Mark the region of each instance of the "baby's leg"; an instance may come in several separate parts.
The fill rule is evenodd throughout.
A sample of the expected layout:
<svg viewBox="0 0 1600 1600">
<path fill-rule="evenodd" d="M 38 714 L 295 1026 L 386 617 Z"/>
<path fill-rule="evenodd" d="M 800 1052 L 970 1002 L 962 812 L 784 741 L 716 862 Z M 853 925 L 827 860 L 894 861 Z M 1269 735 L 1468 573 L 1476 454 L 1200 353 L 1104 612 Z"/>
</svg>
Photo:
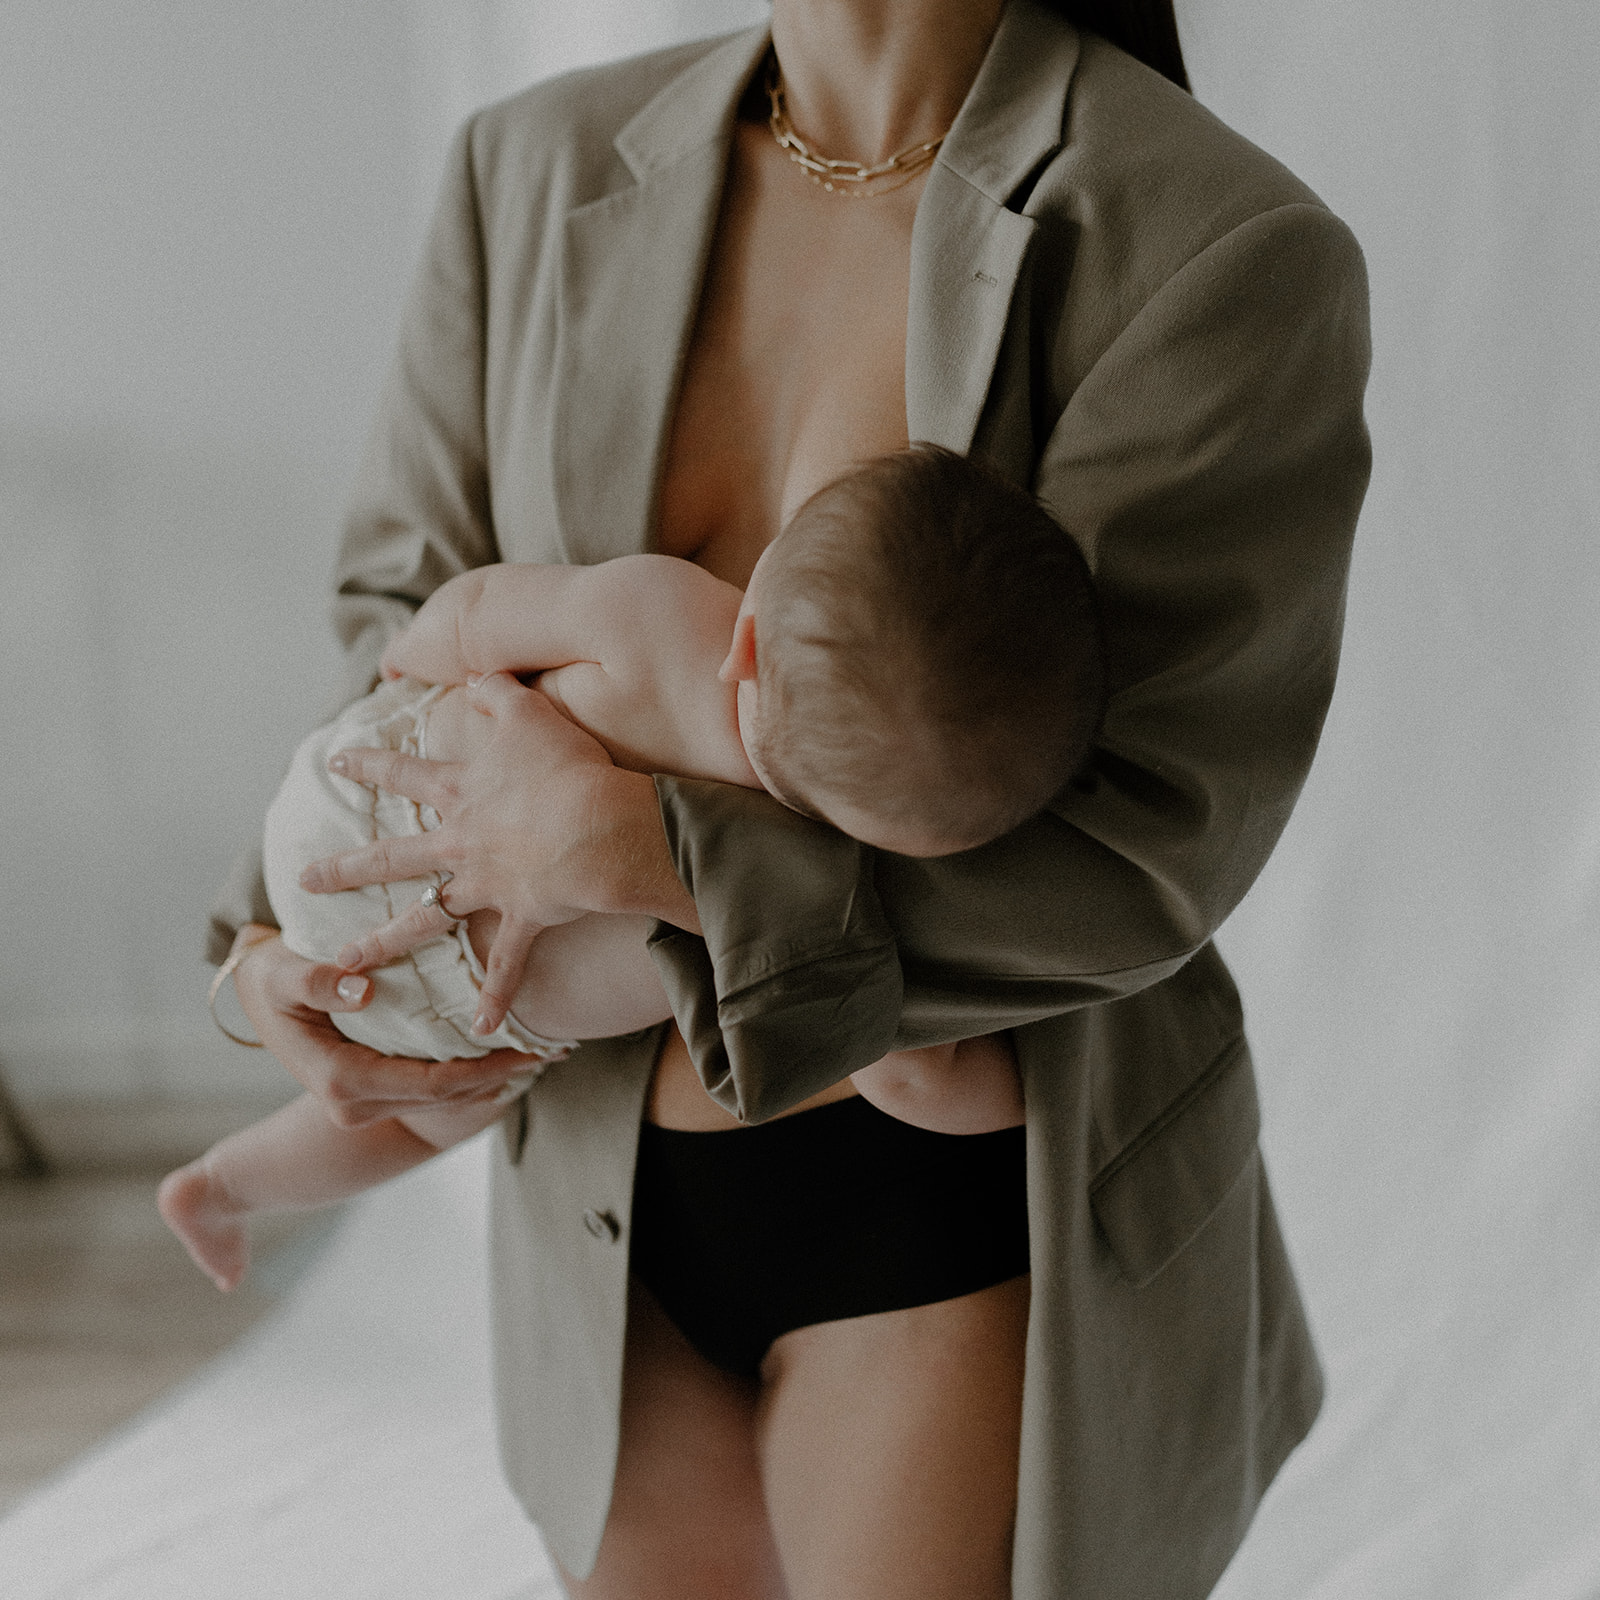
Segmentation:
<svg viewBox="0 0 1600 1600">
<path fill-rule="evenodd" d="M 673 1014 L 645 943 L 652 920 L 641 916 L 587 915 L 543 931 L 534 941 L 511 1012 L 524 1028 L 545 1038 L 585 1040 L 630 1033 L 666 1020 Z M 485 963 L 499 915 L 483 911 L 468 918 L 468 935 L 481 963 Z"/>
<path fill-rule="evenodd" d="M 494 1102 L 427 1110 L 353 1129 L 335 1128 L 311 1095 L 303 1095 L 272 1115 L 220 1141 L 201 1158 L 167 1176 L 157 1195 L 162 1217 L 183 1242 L 194 1260 L 225 1291 L 241 1282 L 250 1260 L 245 1219 L 261 1210 L 313 1208 L 342 1200 L 407 1171 L 498 1119 L 504 1108 Z"/>
<path fill-rule="evenodd" d="M 944 1045 L 893 1053 L 852 1075 L 852 1083 L 868 1102 L 900 1120 L 932 1131 L 956 1134 L 979 1134 L 1021 1124 L 1025 1118 L 1019 1073 L 1008 1034 L 998 1033 Z"/>
</svg>

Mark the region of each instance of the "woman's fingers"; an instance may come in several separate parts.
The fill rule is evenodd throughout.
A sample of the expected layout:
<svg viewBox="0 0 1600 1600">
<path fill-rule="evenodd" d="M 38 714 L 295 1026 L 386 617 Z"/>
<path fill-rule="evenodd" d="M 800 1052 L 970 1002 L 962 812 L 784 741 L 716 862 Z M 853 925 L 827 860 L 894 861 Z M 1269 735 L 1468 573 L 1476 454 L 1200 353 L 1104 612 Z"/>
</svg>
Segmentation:
<svg viewBox="0 0 1600 1600">
<path fill-rule="evenodd" d="M 341 1044 L 330 1046 L 334 1067 L 321 1097 L 328 1117 L 339 1127 L 356 1128 L 413 1110 L 479 1100 L 495 1094 L 515 1071 L 526 1070 L 527 1058 L 515 1052 L 504 1051 L 476 1059 L 460 1059 L 441 1062 L 385 1057 L 340 1035 Z"/>
<path fill-rule="evenodd" d="M 490 1034 L 503 1022 L 517 994 L 534 940 L 543 929 L 537 925 L 502 916 L 491 945 L 481 992 L 479 1011 L 473 1025 L 474 1033 Z"/>
<path fill-rule="evenodd" d="M 371 981 L 296 956 L 277 938 L 254 947 L 235 971 L 235 983 L 241 1003 L 264 1044 L 302 1085 L 318 1097 L 337 1124 L 353 1127 L 395 1112 L 379 1108 L 386 1099 L 410 1103 L 426 1097 L 430 1063 L 384 1058 L 344 1037 L 331 1021 L 327 1012 L 359 1010 L 371 997 Z"/>
<path fill-rule="evenodd" d="M 370 999 L 371 981 L 361 977 L 341 988 L 341 981 L 350 976 L 335 966 L 310 962 L 286 948 L 277 930 L 260 930 L 252 924 L 239 934 L 239 942 L 248 942 L 248 952 L 235 970 L 234 981 L 238 997 L 251 1021 L 260 1026 L 262 1012 L 320 1013 L 359 1010 Z M 252 937 L 261 931 L 266 937 Z"/>
<path fill-rule="evenodd" d="M 383 882 L 395 882 L 451 870 L 446 861 L 448 846 L 441 837 L 442 830 L 383 839 L 362 848 L 313 862 L 300 875 L 300 885 L 311 893 L 327 893 Z"/>
<path fill-rule="evenodd" d="M 337 1126 L 355 1128 L 414 1110 L 481 1101 L 495 1096 L 514 1073 L 527 1070 L 528 1057 L 505 1049 L 477 1059 L 457 1059 L 440 1062 L 385 1057 L 346 1039 L 334 1049 L 338 1061 L 323 1098 L 325 1112 Z"/>
<path fill-rule="evenodd" d="M 367 747 L 357 747 L 338 752 L 328 760 L 328 768 L 339 775 L 430 806 L 442 812 L 447 810 L 455 794 L 456 763 L 435 761 L 394 751 Z"/>
<path fill-rule="evenodd" d="M 428 1105 L 484 1099 L 496 1093 L 514 1072 L 526 1069 L 526 1058 L 513 1051 L 498 1051 L 481 1058 L 438 1062 L 384 1056 L 343 1036 L 326 1013 L 359 1009 L 371 997 L 372 981 L 326 964 L 314 964 L 292 954 L 275 938 L 252 951 L 234 974 L 240 1000 L 264 1043 L 305 1088 L 318 1097 L 334 1124 L 352 1129 Z M 338 992 L 343 985 L 362 988 L 359 999 Z"/>
<path fill-rule="evenodd" d="M 357 973 L 388 964 L 419 945 L 441 936 L 454 927 L 457 920 L 438 905 L 418 901 L 399 916 L 344 947 L 338 954 L 338 965 L 348 973 Z"/>
<path fill-rule="evenodd" d="M 388 1058 L 339 1034 L 326 1016 L 314 1019 L 284 1017 L 275 1052 L 302 1084 L 317 1095 L 329 1120 L 341 1128 L 358 1128 L 411 1109 L 428 1098 L 429 1063 L 405 1058 Z"/>
<path fill-rule="evenodd" d="M 286 1018 L 274 1051 L 300 1082 L 319 1098 L 330 1121 L 342 1128 L 359 1128 L 412 1110 L 481 1099 L 496 1092 L 513 1072 L 526 1069 L 526 1058 L 514 1052 L 498 1052 L 482 1058 L 438 1062 L 384 1056 L 337 1033 L 326 1017 L 315 1020 Z"/>
<path fill-rule="evenodd" d="M 302 981 L 296 984 L 296 997 L 288 1002 L 303 1009 L 324 1013 L 357 1011 L 361 1009 L 372 999 L 373 987 L 371 979 L 358 972 L 352 972 L 331 964 L 320 964 L 309 968 Z"/>
</svg>

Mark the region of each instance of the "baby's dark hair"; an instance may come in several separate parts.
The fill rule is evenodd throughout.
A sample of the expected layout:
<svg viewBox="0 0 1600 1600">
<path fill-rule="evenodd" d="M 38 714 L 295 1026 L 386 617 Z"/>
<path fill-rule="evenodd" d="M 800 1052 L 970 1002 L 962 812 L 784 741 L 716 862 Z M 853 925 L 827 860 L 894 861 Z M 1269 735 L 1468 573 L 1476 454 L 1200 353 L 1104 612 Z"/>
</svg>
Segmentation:
<svg viewBox="0 0 1600 1600">
<path fill-rule="evenodd" d="M 1083 763 L 1102 716 L 1106 680 L 1099 617 L 1087 564 L 1075 542 L 1032 496 L 987 467 L 933 445 L 920 444 L 859 466 L 823 488 L 796 512 L 765 562 L 756 596 L 759 711 L 753 752 L 785 799 L 821 816 L 830 800 L 889 823 L 897 836 L 927 842 L 916 854 L 944 854 L 992 840 L 1040 810 Z"/>
</svg>

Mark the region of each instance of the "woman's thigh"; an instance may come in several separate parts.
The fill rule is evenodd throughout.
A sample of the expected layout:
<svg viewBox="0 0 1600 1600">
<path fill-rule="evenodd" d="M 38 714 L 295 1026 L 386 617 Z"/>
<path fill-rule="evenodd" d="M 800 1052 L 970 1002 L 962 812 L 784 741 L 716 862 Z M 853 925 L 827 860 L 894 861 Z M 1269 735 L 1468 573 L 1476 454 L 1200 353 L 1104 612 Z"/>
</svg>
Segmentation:
<svg viewBox="0 0 1600 1600">
<path fill-rule="evenodd" d="M 795 1329 L 778 1340 L 766 1358 L 757 1421 L 758 1448 L 767 1511 L 792 1600 L 1007 1600 L 1016 1503 L 1023 1373 L 1030 1281 L 1026 1275 L 965 1296 L 922 1306 Z"/>
<path fill-rule="evenodd" d="M 756 1385 L 723 1372 L 697 1353 L 642 1286 L 630 1284 L 619 1459 L 609 1515 L 594 1572 L 583 1581 L 561 1574 L 573 1600 L 788 1600 L 766 1512 L 756 1440 Z"/>
</svg>

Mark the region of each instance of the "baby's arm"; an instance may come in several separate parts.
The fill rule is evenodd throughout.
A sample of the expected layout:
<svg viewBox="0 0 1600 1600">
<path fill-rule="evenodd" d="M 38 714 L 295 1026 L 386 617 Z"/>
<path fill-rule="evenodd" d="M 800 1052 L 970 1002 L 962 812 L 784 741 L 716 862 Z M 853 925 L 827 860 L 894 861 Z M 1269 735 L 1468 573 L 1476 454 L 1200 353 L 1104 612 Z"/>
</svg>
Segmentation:
<svg viewBox="0 0 1600 1600">
<path fill-rule="evenodd" d="M 462 684 L 469 675 L 501 671 L 526 672 L 561 666 L 579 660 L 602 660 L 607 641 L 593 636 L 592 606 L 585 591 L 594 589 L 600 568 L 547 564 L 500 564 L 470 570 L 445 583 L 429 597 L 408 626 L 390 641 L 380 667 L 386 678 L 409 676 L 427 684 Z"/>
<path fill-rule="evenodd" d="M 241 1282 L 249 1262 L 246 1218 L 255 1211 L 320 1207 L 343 1200 L 407 1171 L 494 1123 L 505 1111 L 495 1100 L 458 1106 L 436 1106 L 354 1129 L 335 1128 L 313 1096 L 303 1095 L 277 1112 L 223 1139 L 198 1160 L 166 1177 L 158 1193 L 158 1209 L 199 1266 L 225 1291 Z"/>
<path fill-rule="evenodd" d="M 461 684 L 469 676 L 499 671 L 526 674 L 589 662 L 634 679 L 665 666 L 715 673 L 727 648 L 741 592 L 686 560 L 643 553 L 588 566 L 525 563 L 490 565 L 461 574 L 434 591 L 407 627 L 390 642 L 380 664 L 385 677 L 409 676 L 426 683 Z"/>
<path fill-rule="evenodd" d="M 852 1075 L 851 1081 L 866 1100 L 896 1119 L 933 1131 L 955 1134 L 977 1134 L 1017 1125 L 1025 1119 L 1020 1079 L 1009 1035 L 998 1033 L 944 1045 L 893 1053 Z"/>
<path fill-rule="evenodd" d="M 738 734 L 734 685 L 719 680 L 742 597 L 739 590 L 683 559 L 641 553 L 586 567 L 529 564 L 492 566 L 460 575 L 434 594 L 384 654 L 384 674 L 455 686 L 474 673 L 507 672 L 536 679 L 536 685 L 564 715 L 599 741 L 619 767 L 758 786 Z M 441 750 L 440 758 L 471 760 L 472 749 Z M 466 719 L 487 729 L 486 718 Z"/>
</svg>

